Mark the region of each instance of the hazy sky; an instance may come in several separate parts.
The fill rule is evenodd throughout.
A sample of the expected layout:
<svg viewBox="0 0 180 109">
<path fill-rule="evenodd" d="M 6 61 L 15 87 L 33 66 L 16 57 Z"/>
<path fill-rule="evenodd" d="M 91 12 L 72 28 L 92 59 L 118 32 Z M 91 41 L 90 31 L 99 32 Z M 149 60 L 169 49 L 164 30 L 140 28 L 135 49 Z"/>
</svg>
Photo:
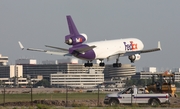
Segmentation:
<svg viewBox="0 0 180 109">
<path fill-rule="evenodd" d="M 150 53 L 146 54 L 142 54 L 140 60 L 133 63 L 138 67 L 136 68 L 155 66 L 160 69 L 179 68 L 180 66 L 179 62 L 180 52 L 179 46 L 180 34 L 180 0 L 0 0 L 0 53 L 5 56 L 9 56 L 9 63 L 15 63 L 15 60 L 21 58 L 33 58 L 37 59 L 39 63 L 43 60 L 52 60 L 61 59 L 66 57 L 55 55 L 49 55 L 44 53 L 27 51 L 23 51 L 19 48 L 18 41 L 21 41 L 25 47 L 41 48 L 45 48 L 44 45 L 50 45 L 68 48 L 69 46 L 64 43 L 64 36 L 69 34 L 66 18 L 66 15 L 71 15 L 80 33 L 86 33 L 88 37 L 88 42 L 107 39 L 107 40 L 111 39 L 126 38 L 133 37 L 138 38 L 143 41 L 145 48 L 143 49 L 153 48 L 157 46 L 157 42 L 161 40 L 162 51 L 158 52 Z M 126 57 L 120 58 L 122 63 L 130 63 L 129 59 Z M 110 61 L 115 63 L 115 60 Z"/>
</svg>

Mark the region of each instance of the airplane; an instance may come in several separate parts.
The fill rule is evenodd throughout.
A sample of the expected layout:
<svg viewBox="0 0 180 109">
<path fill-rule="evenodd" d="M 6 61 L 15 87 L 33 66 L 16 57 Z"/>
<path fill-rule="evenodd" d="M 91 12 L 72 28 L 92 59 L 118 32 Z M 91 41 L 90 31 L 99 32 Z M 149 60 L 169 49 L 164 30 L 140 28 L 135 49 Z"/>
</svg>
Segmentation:
<svg viewBox="0 0 180 109">
<path fill-rule="evenodd" d="M 99 66 L 105 66 L 104 60 L 107 59 L 108 62 L 111 59 L 115 59 L 116 61 L 117 62 L 113 63 L 113 67 L 121 67 L 121 65 L 123 64 L 119 63 L 119 58 L 123 56 L 127 56 L 132 64 L 133 63 L 136 61 L 140 60 L 140 54 L 145 53 L 153 52 L 162 50 L 161 48 L 160 41 L 158 41 L 158 47 L 156 48 L 149 49 L 143 50 L 144 46 L 143 42 L 140 40 L 136 38 L 128 38 L 120 39 L 108 40 L 92 42 L 88 43 L 83 43 L 87 41 L 87 35 L 83 33 L 79 33 L 77 28 L 73 21 L 72 17 L 69 15 L 66 16 L 69 30 L 69 34 L 65 36 L 65 42 L 66 44 L 71 46 L 69 49 L 52 46 L 46 45 L 44 46 L 52 49 L 50 50 L 39 49 L 31 48 L 27 48 L 27 50 L 34 51 L 44 52 L 48 54 L 62 55 L 65 56 L 73 56 L 83 60 L 85 60 L 88 62 L 84 63 L 85 68 L 86 67 L 92 67 L 93 65 L 92 61 L 95 60 L 100 60 Z M 19 45 L 22 50 L 25 48 L 19 40 Z"/>
</svg>

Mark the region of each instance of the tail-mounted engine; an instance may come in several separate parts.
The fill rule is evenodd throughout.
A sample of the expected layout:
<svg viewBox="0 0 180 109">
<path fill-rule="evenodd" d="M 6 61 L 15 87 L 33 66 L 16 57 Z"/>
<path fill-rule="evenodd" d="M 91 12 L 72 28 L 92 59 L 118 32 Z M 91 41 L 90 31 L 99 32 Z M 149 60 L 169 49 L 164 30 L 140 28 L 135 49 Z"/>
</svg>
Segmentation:
<svg viewBox="0 0 180 109">
<path fill-rule="evenodd" d="M 82 33 L 83 34 L 78 35 L 74 36 L 76 35 L 67 35 L 65 38 L 65 43 L 69 45 L 76 45 L 84 42 L 87 41 L 87 35 Z"/>
<path fill-rule="evenodd" d="M 128 57 L 132 64 L 133 62 L 134 64 L 134 61 L 140 60 L 140 56 L 141 58 L 140 54 L 134 54 L 136 55 L 131 55 Z"/>
</svg>

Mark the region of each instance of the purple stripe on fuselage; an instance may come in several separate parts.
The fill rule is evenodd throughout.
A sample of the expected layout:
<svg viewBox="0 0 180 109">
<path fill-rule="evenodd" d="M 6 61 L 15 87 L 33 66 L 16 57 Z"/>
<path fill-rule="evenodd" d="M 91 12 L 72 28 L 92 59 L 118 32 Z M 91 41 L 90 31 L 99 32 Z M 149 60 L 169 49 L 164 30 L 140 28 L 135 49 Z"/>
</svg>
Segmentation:
<svg viewBox="0 0 180 109">
<path fill-rule="evenodd" d="M 78 55 L 73 53 L 75 52 L 75 51 L 81 48 L 88 47 L 88 45 L 83 44 L 79 44 L 74 46 L 70 48 L 69 49 L 69 53 L 78 58 L 80 58 L 86 60 L 94 60 L 96 56 L 95 57 L 95 52 L 92 50 L 87 51 L 84 53 L 78 54 Z"/>
</svg>

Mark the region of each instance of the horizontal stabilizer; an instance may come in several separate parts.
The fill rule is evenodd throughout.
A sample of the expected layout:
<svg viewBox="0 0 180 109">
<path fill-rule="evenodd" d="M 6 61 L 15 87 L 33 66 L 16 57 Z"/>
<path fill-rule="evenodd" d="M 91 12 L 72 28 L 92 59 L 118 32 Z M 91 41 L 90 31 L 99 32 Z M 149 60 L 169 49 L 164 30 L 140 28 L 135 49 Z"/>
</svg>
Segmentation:
<svg viewBox="0 0 180 109">
<path fill-rule="evenodd" d="M 64 53 L 55 51 L 46 51 L 47 54 L 56 55 L 68 56 L 72 56 L 72 55 L 68 53 Z"/>
<path fill-rule="evenodd" d="M 45 45 L 47 47 L 56 49 L 64 51 L 68 51 L 68 49 L 66 49 L 58 47 L 53 46 Z"/>
<path fill-rule="evenodd" d="M 86 47 L 85 47 L 77 49 L 75 50 L 78 51 L 80 53 L 81 53 L 91 50 L 97 46 L 88 46 Z"/>
</svg>

